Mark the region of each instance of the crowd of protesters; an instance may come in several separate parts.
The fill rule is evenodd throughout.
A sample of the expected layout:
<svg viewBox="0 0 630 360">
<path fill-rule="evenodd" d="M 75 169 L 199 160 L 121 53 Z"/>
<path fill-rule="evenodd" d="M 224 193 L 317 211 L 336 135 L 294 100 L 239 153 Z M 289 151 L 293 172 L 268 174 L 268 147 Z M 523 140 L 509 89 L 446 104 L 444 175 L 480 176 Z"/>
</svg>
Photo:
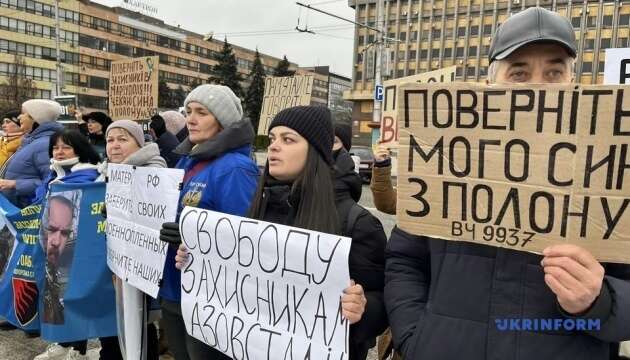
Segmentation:
<svg viewBox="0 0 630 360">
<path fill-rule="evenodd" d="M 148 135 L 137 122 L 127 120 L 112 121 L 104 112 L 77 113 L 78 128 L 64 128 L 58 121 L 61 105 L 51 100 L 35 99 L 24 102 L 20 108 L 3 115 L 0 149 L 0 192 L 20 209 L 46 197 L 51 183 L 81 183 L 103 181 L 108 163 L 183 169 L 185 174 L 177 209 L 178 216 L 186 205 L 317 231 L 344 235 L 352 239 L 349 260 L 351 282 L 341 295 L 341 310 L 350 325 L 349 358 L 363 360 L 382 334 L 380 355 L 413 359 L 607 359 L 617 357 L 620 342 L 630 340 L 630 266 L 599 263 L 587 250 L 574 245 L 552 246 L 539 255 L 465 242 L 452 242 L 410 234 L 395 226 L 389 240 L 378 218 L 358 204 L 362 194 L 362 182 L 350 153 L 352 136 L 346 124 L 336 124 L 325 106 L 297 106 L 280 111 L 269 125 L 267 161 L 260 171 L 252 156 L 255 133 L 250 121 L 244 117 L 240 99 L 225 85 L 201 85 L 191 91 L 182 104 L 186 112 L 164 111 L 151 118 Z M 512 16 L 497 30 L 490 48 L 489 83 L 572 83 L 577 44 L 570 21 L 557 14 L 535 6 Z M 150 319 L 147 326 L 148 359 L 153 360 L 167 350 L 178 360 L 230 358 L 187 334 L 182 316 L 180 270 L 189 258 L 185 246 L 169 245 L 159 296 L 161 319 Z M 600 318 L 601 331 L 565 333 L 527 332 L 508 334 L 497 331 L 493 324 L 497 318 L 535 318 Z M 396 192 L 389 149 L 378 146 L 370 186 L 376 208 L 388 214 L 396 214 Z M 80 359 L 87 356 L 87 339 L 70 343 L 52 344 L 37 359 Z M 100 359 L 123 359 L 117 337 L 101 338 Z M 181 242 L 178 223 L 164 223 L 159 238 L 170 243 Z"/>
</svg>

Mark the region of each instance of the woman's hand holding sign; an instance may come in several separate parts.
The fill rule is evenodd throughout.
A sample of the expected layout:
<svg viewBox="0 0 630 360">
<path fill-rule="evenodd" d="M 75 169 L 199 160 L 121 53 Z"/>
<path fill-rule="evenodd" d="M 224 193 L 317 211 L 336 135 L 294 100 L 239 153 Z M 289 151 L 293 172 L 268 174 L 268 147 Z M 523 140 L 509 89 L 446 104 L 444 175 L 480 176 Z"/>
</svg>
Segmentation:
<svg viewBox="0 0 630 360">
<path fill-rule="evenodd" d="M 188 260 L 188 251 L 185 245 L 184 244 L 180 244 L 175 257 L 176 265 L 175 263 L 176 268 L 180 270 L 187 264 Z"/>
<path fill-rule="evenodd" d="M 342 305 L 342 313 L 343 317 L 347 319 L 352 324 L 359 322 L 361 319 L 366 307 L 367 300 L 364 294 L 364 291 L 361 285 L 357 284 L 351 279 L 351 286 L 344 290 L 344 294 L 341 299 Z"/>
<path fill-rule="evenodd" d="M 544 269 L 545 275 L 544 279 L 547 285 L 555 294 L 562 309 L 571 314 L 578 314 L 583 313 L 589 309 L 599 295 L 601 290 L 605 271 L 603 267 L 593 256 L 590 252 L 576 245 L 563 244 L 548 247 L 543 252 L 544 258 L 541 263 Z"/>
</svg>

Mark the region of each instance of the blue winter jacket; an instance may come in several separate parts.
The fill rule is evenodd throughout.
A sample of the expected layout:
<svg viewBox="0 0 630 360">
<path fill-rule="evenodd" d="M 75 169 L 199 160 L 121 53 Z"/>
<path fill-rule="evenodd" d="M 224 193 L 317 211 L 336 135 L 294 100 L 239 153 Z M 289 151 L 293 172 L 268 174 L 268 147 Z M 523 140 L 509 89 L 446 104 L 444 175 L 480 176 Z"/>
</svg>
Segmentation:
<svg viewBox="0 0 630 360">
<path fill-rule="evenodd" d="M 191 206 L 241 216 L 246 215 L 253 197 L 256 187 L 258 175 L 258 169 L 250 157 L 251 151 L 251 141 L 254 135 L 252 126 L 248 123 L 244 125 L 225 129 L 207 143 L 201 144 L 193 147 L 186 139 L 175 151 L 189 153 L 177 163 L 177 168 L 184 169 L 186 173 L 178 205 L 178 218 L 184 206 Z M 179 302 L 181 297 L 180 289 L 181 285 L 180 271 L 175 268 L 175 261 L 176 247 L 169 246 L 163 277 L 163 281 L 159 295 L 170 302 Z M 208 164 L 194 168 L 201 161 Z M 190 177 L 191 171 L 196 173 Z"/>
<path fill-rule="evenodd" d="M 9 162 L 7 166 L 4 178 L 10 180 L 16 180 L 16 188 L 2 192 L 15 206 L 22 208 L 30 204 L 34 200 L 36 188 L 49 176 L 50 170 L 50 160 L 48 152 L 49 142 L 50 137 L 56 132 L 63 129 L 63 125 L 53 121 L 41 125 L 31 133 L 24 136 L 21 145 Z"/>
<path fill-rule="evenodd" d="M 83 169 L 81 166 L 71 168 L 70 171 L 60 178 L 59 177 L 58 182 L 72 184 L 93 183 L 100 175 L 95 165 L 88 166 L 92 164 L 76 164 L 79 165 L 83 165 Z M 54 180 L 58 178 L 59 174 L 52 170 L 44 182 L 36 189 L 36 193 L 33 202 L 37 202 L 43 200 L 46 196 L 48 192 L 50 183 Z"/>
</svg>

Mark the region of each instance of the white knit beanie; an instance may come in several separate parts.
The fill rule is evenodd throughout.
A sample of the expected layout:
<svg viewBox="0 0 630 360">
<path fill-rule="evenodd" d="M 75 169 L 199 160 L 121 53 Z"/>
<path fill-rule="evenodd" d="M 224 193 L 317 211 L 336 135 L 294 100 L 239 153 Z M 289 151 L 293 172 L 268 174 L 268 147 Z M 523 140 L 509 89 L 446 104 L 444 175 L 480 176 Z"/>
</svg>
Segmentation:
<svg viewBox="0 0 630 360">
<path fill-rule="evenodd" d="M 56 121 L 61 113 L 61 105 L 55 101 L 43 99 L 34 99 L 26 101 L 22 104 L 22 112 L 28 114 L 36 123 L 41 124 L 48 122 Z"/>
<path fill-rule="evenodd" d="M 159 114 L 164 120 L 167 131 L 173 135 L 177 135 L 186 125 L 186 119 L 182 114 L 177 111 L 169 110 L 171 111 L 166 111 Z"/>
<path fill-rule="evenodd" d="M 191 102 L 198 102 L 211 112 L 223 128 L 228 128 L 233 124 L 242 120 L 243 112 L 240 100 L 229 87 L 221 85 L 210 85 L 207 84 L 199 86 L 190 92 L 184 103 L 185 108 Z"/>
</svg>

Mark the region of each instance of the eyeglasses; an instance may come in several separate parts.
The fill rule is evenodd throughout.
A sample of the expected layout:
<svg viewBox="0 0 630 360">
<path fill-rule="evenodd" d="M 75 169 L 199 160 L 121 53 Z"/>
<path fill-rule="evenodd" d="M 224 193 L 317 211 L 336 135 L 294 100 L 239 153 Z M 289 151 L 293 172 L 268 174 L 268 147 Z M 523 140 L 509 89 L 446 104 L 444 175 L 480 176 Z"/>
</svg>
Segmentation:
<svg viewBox="0 0 630 360">
<path fill-rule="evenodd" d="M 48 226 L 46 229 L 46 230 L 49 234 L 53 234 L 58 232 L 63 236 L 67 238 L 69 238 L 73 233 L 74 232 L 70 229 L 62 229 L 52 226 Z"/>
</svg>

